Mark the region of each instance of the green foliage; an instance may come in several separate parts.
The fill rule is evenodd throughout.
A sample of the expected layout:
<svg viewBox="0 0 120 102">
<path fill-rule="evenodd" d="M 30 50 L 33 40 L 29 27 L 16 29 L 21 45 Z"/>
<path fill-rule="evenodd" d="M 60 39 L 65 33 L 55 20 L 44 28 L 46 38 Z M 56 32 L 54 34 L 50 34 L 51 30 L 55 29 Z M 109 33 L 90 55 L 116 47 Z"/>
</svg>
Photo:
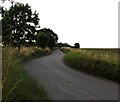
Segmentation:
<svg viewBox="0 0 120 102">
<path fill-rule="evenodd" d="M 63 47 L 71 47 L 69 48 L 73 47 L 67 43 L 63 43 L 59 42 L 61 43 L 56 43 L 56 47 L 62 48 Z"/>
<path fill-rule="evenodd" d="M 45 56 L 51 53 L 51 50 L 45 50 L 47 49 L 42 50 L 44 49 L 34 48 L 34 51 L 26 55 L 27 54 L 19 54 L 17 55 L 18 57 L 21 61 L 22 62 L 24 62 L 31 59 L 38 57 Z M 27 53 L 28 53 L 28 52 L 27 51 Z"/>
<path fill-rule="evenodd" d="M 49 40 L 49 36 L 48 35 L 41 32 L 40 34 L 39 32 L 36 36 L 36 43 L 38 47 L 45 48 L 48 46 Z"/>
<path fill-rule="evenodd" d="M 62 47 L 62 43 L 56 43 L 55 47 L 57 47 L 61 48 Z"/>
<path fill-rule="evenodd" d="M 57 33 L 56 35 L 51 29 L 44 28 L 39 31 L 37 32 L 42 33 L 43 33 L 47 35 L 48 35 L 49 39 L 48 46 L 49 48 L 53 49 L 53 46 L 54 48 L 56 43 L 58 39 Z"/>
<path fill-rule="evenodd" d="M 27 39 L 28 42 L 32 42 L 35 38 L 34 35 L 36 31 L 36 27 L 38 27 L 39 20 L 38 15 L 38 13 L 36 13 L 36 10 L 33 14 L 31 8 L 28 4 L 25 5 L 21 3 L 16 3 L 15 5 L 11 6 L 9 10 L 4 10 L 4 13 L 2 15 L 3 19 L 2 17 L 2 24 L 3 22 L 2 28 L 3 32 L 2 36 L 3 40 L 3 44 L 5 45 L 10 43 L 12 46 L 19 47 L 20 49 L 20 45 L 24 43 Z"/>
<path fill-rule="evenodd" d="M 68 49 L 62 49 L 60 50 L 66 54 L 70 53 L 71 51 Z"/>
<path fill-rule="evenodd" d="M 86 54 L 78 52 L 69 52 L 66 56 L 65 54 L 64 61 L 68 66 L 70 66 L 75 69 L 85 72 L 90 74 L 95 75 L 109 79 L 120 82 L 119 76 L 119 72 L 118 72 L 120 69 L 120 64 L 108 61 L 102 60 L 103 59 L 98 59 L 96 56 L 96 58 L 92 55 L 91 57 Z M 68 50 L 62 50 L 65 52 Z"/>
<path fill-rule="evenodd" d="M 47 55 L 51 53 L 51 52 L 47 50 L 43 50 L 37 49 L 32 53 L 31 52 L 31 56 L 34 57 L 39 57 Z"/>
<path fill-rule="evenodd" d="M 80 44 L 79 43 L 75 43 L 74 46 L 74 48 L 80 48 Z"/>
</svg>

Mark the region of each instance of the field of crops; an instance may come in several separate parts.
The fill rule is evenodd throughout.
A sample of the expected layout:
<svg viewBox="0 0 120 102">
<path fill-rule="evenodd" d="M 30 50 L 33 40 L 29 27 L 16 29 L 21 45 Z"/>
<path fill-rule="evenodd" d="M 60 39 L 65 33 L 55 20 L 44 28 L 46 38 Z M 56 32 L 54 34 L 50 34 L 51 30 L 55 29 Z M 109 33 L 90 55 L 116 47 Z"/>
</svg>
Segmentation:
<svg viewBox="0 0 120 102">
<path fill-rule="evenodd" d="M 119 52 L 120 54 L 120 49 L 70 49 L 71 51 L 76 52 L 80 52 L 81 54 L 86 55 L 86 57 L 97 59 L 112 63 L 117 64 L 118 64 L 119 59 L 118 58 Z"/>
</svg>

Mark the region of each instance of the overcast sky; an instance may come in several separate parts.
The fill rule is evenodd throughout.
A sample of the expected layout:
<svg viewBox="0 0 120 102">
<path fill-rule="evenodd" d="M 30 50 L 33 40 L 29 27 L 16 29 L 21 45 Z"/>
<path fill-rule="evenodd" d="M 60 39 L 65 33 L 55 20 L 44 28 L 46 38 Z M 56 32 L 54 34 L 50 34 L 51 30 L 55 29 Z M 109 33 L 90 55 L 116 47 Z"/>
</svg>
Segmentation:
<svg viewBox="0 0 120 102">
<path fill-rule="evenodd" d="M 15 2 L 28 3 L 31 7 L 32 9 L 37 11 L 39 13 L 40 23 L 41 28 L 47 27 L 45 28 L 51 28 L 59 37 L 59 42 L 68 43 L 72 45 L 74 45 L 74 43 L 79 42 L 82 48 L 117 48 L 118 46 L 118 1 L 120 0 L 14 0 Z"/>
</svg>

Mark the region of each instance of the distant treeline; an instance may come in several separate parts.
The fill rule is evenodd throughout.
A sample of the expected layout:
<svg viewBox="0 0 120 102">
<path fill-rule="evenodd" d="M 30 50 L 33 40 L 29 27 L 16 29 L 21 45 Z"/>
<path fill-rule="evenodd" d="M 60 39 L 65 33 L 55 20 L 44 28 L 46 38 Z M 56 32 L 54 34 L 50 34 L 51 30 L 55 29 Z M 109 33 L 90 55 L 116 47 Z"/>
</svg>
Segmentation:
<svg viewBox="0 0 120 102">
<path fill-rule="evenodd" d="M 57 42 L 56 47 L 61 47 L 59 48 L 64 47 L 76 48 L 80 48 L 80 44 L 79 43 L 75 43 L 74 46 L 69 45 L 71 44 L 65 43 L 58 43 Z"/>
</svg>

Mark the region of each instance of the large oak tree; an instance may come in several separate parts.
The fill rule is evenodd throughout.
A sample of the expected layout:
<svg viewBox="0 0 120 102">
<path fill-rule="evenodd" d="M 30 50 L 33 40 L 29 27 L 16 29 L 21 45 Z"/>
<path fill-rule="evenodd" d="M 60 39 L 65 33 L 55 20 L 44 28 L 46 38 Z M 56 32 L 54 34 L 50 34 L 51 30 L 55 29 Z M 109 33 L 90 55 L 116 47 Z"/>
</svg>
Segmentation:
<svg viewBox="0 0 120 102">
<path fill-rule="evenodd" d="M 20 45 L 27 40 L 28 42 L 32 42 L 35 38 L 34 35 L 36 32 L 36 27 L 39 27 L 39 22 L 38 13 L 36 11 L 33 13 L 30 6 L 28 4 L 16 3 L 15 4 L 11 6 L 9 10 L 4 10 L 4 12 L 2 14 L 2 30 L 3 30 L 2 34 L 3 44 L 5 45 L 9 43 L 13 46 L 18 47 L 20 50 Z"/>
</svg>

